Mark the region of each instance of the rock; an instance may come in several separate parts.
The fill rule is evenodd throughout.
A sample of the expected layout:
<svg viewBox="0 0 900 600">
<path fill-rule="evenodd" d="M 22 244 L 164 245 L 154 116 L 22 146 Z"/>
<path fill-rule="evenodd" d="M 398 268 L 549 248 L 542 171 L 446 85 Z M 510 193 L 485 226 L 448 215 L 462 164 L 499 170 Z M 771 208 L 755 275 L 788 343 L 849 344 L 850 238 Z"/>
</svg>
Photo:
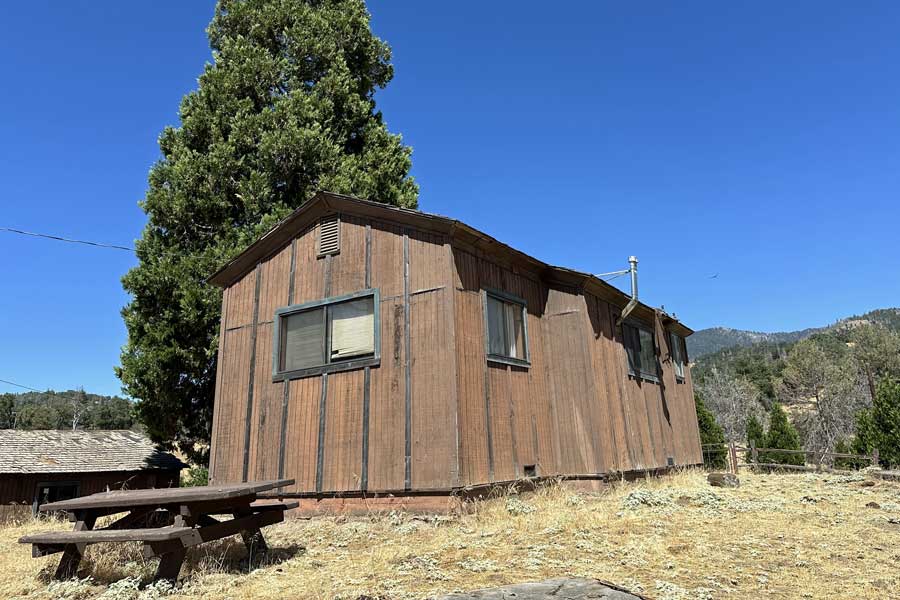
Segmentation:
<svg viewBox="0 0 900 600">
<path fill-rule="evenodd" d="M 877 502 L 871 501 L 866 504 L 866 508 L 876 509 L 880 509 L 881 507 Z"/>
<path fill-rule="evenodd" d="M 876 485 L 875 481 L 871 480 L 865 480 L 859 483 L 860 487 L 873 487 Z"/>
<path fill-rule="evenodd" d="M 740 484 L 738 477 L 736 475 L 729 473 L 719 473 L 715 472 L 709 474 L 707 478 L 710 485 L 717 487 L 730 487 L 737 488 Z"/>
<path fill-rule="evenodd" d="M 644 596 L 634 594 L 610 584 L 593 579 L 581 578 L 558 578 L 538 582 L 518 584 L 463 593 L 438 596 L 432 600 L 544 600 L 548 599 L 567 600 L 647 600 Z"/>
</svg>

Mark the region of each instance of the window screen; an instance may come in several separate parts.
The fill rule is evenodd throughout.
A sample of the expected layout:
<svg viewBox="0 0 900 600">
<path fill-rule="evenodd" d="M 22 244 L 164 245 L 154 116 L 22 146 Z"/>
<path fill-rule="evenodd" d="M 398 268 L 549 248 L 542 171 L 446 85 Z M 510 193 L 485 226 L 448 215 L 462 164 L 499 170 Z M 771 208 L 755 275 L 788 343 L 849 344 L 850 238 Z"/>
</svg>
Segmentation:
<svg viewBox="0 0 900 600">
<path fill-rule="evenodd" d="M 623 325 L 623 333 L 630 374 L 636 376 L 656 381 L 659 375 L 656 356 L 656 351 L 653 332 L 650 328 L 627 323 Z"/>
<path fill-rule="evenodd" d="M 524 302 L 486 292 L 487 347 L 489 356 L 513 359 L 524 361 L 528 360 L 525 324 L 525 309 Z"/>
<path fill-rule="evenodd" d="M 347 297 L 328 299 L 303 306 L 280 309 L 275 313 L 279 329 L 276 350 L 277 354 L 275 376 L 324 367 L 357 358 L 374 357 L 376 353 L 376 294 L 374 290 L 370 293 L 360 293 Z"/>
</svg>

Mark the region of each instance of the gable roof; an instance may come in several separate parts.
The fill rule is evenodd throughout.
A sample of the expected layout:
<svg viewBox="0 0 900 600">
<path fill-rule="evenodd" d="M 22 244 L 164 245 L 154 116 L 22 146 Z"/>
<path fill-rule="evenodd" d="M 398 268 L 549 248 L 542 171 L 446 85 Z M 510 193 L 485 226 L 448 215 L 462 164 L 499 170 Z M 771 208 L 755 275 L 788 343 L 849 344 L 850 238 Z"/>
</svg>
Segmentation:
<svg viewBox="0 0 900 600">
<path fill-rule="evenodd" d="M 595 275 L 548 264 L 509 246 L 488 235 L 456 219 L 411 209 L 403 208 L 325 191 L 320 191 L 211 276 L 208 282 L 221 287 L 228 287 L 252 270 L 259 262 L 278 251 L 322 216 L 337 213 L 375 219 L 447 235 L 458 244 L 475 248 L 489 255 L 503 255 L 537 273 L 545 280 L 587 290 L 621 308 L 630 301 L 630 296 Z M 633 314 L 652 321 L 654 312 L 661 312 L 663 324 L 682 336 L 688 336 L 694 332 L 669 314 L 639 302 Z"/>
<path fill-rule="evenodd" d="M 148 438 L 136 432 L 125 430 L 0 430 L 0 474 L 56 473 L 162 470 L 176 470 L 188 466 L 173 455 L 159 450 Z"/>
</svg>

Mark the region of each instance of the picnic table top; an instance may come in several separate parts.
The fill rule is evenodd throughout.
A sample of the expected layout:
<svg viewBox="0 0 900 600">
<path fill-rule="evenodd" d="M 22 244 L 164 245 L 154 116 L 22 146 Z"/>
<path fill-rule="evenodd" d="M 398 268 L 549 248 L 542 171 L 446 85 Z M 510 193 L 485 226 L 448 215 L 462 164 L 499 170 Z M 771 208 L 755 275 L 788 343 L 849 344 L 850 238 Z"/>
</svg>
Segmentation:
<svg viewBox="0 0 900 600">
<path fill-rule="evenodd" d="M 261 492 L 292 485 L 295 481 L 291 479 L 280 479 L 223 485 L 176 488 L 121 490 L 110 491 L 41 505 L 39 511 L 76 510 L 102 508 L 124 508 L 161 506 L 177 504 L 186 504 L 248 497 Z"/>
</svg>

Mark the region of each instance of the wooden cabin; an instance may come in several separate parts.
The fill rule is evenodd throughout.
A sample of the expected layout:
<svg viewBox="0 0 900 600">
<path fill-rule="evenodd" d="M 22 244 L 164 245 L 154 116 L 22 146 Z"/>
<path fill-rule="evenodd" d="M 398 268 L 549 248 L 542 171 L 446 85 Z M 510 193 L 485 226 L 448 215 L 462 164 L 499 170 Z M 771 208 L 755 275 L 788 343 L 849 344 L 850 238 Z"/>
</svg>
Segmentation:
<svg viewBox="0 0 900 600">
<path fill-rule="evenodd" d="M 693 332 L 668 314 L 639 303 L 622 324 L 616 323 L 630 296 L 594 276 L 546 264 L 454 219 L 323 192 L 319 193 L 209 279 L 224 289 L 211 452 L 211 478 L 214 483 L 290 478 L 297 481 L 284 495 L 309 499 L 428 495 L 445 496 L 460 491 L 534 476 L 597 480 L 703 462 L 684 338 Z"/>
<path fill-rule="evenodd" d="M 179 485 L 180 470 L 187 466 L 171 454 L 159 451 L 149 439 L 137 432 L 122 430 L 0 430 L 0 517 L 36 514 L 40 504 L 116 489 L 175 487 Z"/>
</svg>

